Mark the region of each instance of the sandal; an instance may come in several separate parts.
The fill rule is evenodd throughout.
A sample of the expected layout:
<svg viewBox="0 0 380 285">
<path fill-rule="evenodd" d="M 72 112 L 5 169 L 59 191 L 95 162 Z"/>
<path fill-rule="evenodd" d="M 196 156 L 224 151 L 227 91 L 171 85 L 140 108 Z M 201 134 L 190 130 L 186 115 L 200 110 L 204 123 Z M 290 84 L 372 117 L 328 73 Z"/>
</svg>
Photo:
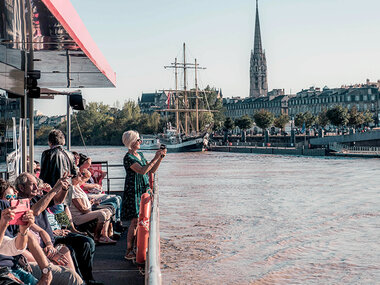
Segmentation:
<svg viewBox="0 0 380 285">
<path fill-rule="evenodd" d="M 131 250 L 127 251 L 124 257 L 124 259 L 129 260 L 134 260 L 136 258 L 136 254 L 135 254 L 134 250 Z"/>
<path fill-rule="evenodd" d="M 117 242 L 118 241 L 113 240 L 110 238 L 105 236 L 101 236 L 97 242 L 99 244 L 116 244 Z"/>
</svg>

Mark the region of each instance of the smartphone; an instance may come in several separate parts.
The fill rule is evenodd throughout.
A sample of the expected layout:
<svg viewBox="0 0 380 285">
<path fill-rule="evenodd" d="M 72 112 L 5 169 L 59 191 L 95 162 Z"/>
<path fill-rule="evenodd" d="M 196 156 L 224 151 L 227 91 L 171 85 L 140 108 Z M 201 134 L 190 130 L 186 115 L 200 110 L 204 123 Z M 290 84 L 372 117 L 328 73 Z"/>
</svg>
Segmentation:
<svg viewBox="0 0 380 285">
<path fill-rule="evenodd" d="M 15 215 L 14 219 L 9 222 L 10 225 L 26 225 L 27 223 L 22 221 L 22 217 L 25 213 L 26 211 L 30 210 L 30 203 L 29 199 L 20 199 L 18 200 L 11 200 L 11 207 L 17 207 L 13 210 L 15 211 Z"/>
<path fill-rule="evenodd" d="M 161 151 L 162 150 L 166 149 L 166 145 L 165 144 L 161 144 L 160 147 Z M 161 155 L 161 158 L 165 157 L 163 156 L 165 155 Z"/>
</svg>

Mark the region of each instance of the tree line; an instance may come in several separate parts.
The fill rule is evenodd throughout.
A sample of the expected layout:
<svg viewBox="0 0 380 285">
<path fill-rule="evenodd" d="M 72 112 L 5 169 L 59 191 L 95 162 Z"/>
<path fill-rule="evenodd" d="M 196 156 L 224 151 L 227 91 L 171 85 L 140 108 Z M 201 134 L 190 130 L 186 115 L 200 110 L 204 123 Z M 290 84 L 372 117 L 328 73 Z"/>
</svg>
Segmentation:
<svg viewBox="0 0 380 285">
<path fill-rule="evenodd" d="M 294 125 L 299 128 L 303 128 L 308 129 L 313 126 L 323 129 L 327 126 L 330 125 L 336 126 L 338 129 L 347 126 L 356 129 L 364 126 L 368 126 L 374 122 L 373 116 L 369 111 L 359 112 L 355 106 L 348 110 L 347 108 L 337 105 L 337 106 L 321 111 L 316 117 L 309 111 L 297 114 L 294 119 Z M 253 127 L 253 124 L 264 130 L 272 126 L 276 127 L 282 130 L 285 128 L 286 124 L 290 122 L 290 118 L 286 113 L 275 118 L 274 114 L 267 110 L 263 109 L 255 113 L 252 118 L 247 115 L 241 117 L 234 120 L 228 117 L 224 123 L 224 130 L 232 130 L 235 126 L 244 131 Z"/>
<path fill-rule="evenodd" d="M 150 114 L 142 113 L 137 103 L 133 99 L 125 102 L 122 108 L 112 107 L 102 103 L 90 102 L 83 111 L 75 111 L 71 117 L 71 141 L 72 145 L 122 145 L 121 138 L 124 131 L 131 130 L 135 130 L 142 134 L 156 134 L 162 132 L 168 122 L 175 123 L 175 113 L 169 113 L 163 116 L 156 112 Z M 218 126 L 222 126 L 225 119 L 221 98 L 217 98 L 217 93 L 215 88 L 206 87 L 209 92 L 200 100 L 201 109 L 209 106 L 211 109 L 219 111 L 214 113 L 201 113 L 199 120 L 201 128 L 207 125 L 213 125 L 215 129 Z M 43 126 L 35 132 L 35 144 L 46 145 L 49 132 L 54 128 L 51 126 Z M 56 127 L 66 133 L 66 120 Z"/>
</svg>

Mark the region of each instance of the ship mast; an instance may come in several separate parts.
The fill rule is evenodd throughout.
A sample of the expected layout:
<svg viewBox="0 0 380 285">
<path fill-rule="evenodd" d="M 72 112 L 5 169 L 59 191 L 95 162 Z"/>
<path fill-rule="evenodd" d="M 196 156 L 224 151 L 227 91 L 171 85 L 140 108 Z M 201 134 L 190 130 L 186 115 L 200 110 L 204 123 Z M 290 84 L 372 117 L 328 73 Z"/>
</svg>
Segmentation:
<svg viewBox="0 0 380 285">
<path fill-rule="evenodd" d="M 187 87 L 186 80 L 187 82 L 186 73 L 187 66 L 186 62 L 185 45 L 185 43 L 183 43 L 183 65 L 184 83 L 184 99 L 185 109 L 188 109 L 189 105 L 188 107 L 187 92 Z M 185 135 L 188 135 L 188 112 L 185 112 Z"/>
<path fill-rule="evenodd" d="M 197 59 L 195 59 L 195 80 L 196 96 L 196 131 L 198 134 L 199 130 L 199 120 L 198 103 L 198 92 L 197 75 Z"/>
<path fill-rule="evenodd" d="M 197 73 L 199 69 L 207 69 L 203 67 L 199 67 L 196 58 L 194 63 L 186 63 L 186 46 L 183 42 L 183 63 L 178 61 L 175 57 L 175 62 L 168 66 L 164 66 L 164 68 L 175 68 L 175 109 L 166 109 L 161 111 L 176 112 L 176 127 L 178 134 L 181 127 L 179 112 L 184 113 L 185 125 L 182 129 L 186 135 L 190 134 L 189 133 L 189 116 L 190 112 L 196 112 L 196 132 L 199 132 L 199 112 L 210 112 L 210 110 L 199 109 L 199 95 L 198 97 L 199 89 L 198 91 Z M 189 96 L 187 88 L 187 69 L 195 69 L 195 95 L 196 103 L 195 109 L 190 109 L 190 105 L 188 99 L 193 97 Z M 183 69 L 183 78 L 184 82 L 183 86 L 183 90 L 178 90 L 178 68 Z M 183 108 L 179 109 L 179 99 L 180 97 L 179 92 L 183 92 Z"/>
<path fill-rule="evenodd" d="M 175 58 L 175 102 L 176 110 L 180 109 L 179 108 L 179 104 L 178 89 L 178 77 L 177 62 L 177 58 Z M 176 115 L 176 128 L 178 134 L 180 130 L 179 117 L 179 113 L 177 110 Z"/>
</svg>

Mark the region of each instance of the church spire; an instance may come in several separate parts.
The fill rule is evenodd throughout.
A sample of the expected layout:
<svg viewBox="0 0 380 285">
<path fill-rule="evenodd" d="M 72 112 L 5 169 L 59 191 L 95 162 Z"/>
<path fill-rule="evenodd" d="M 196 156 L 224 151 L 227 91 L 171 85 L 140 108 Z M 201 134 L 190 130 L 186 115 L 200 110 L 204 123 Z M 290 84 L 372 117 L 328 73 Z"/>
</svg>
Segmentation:
<svg viewBox="0 0 380 285">
<path fill-rule="evenodd" d="M 255 98 L 266 96 L 268 91 L 267 74 L 267 67 L 265 54 L 262 48 L 261 36 L 259 16 L 258 7 L 258 0 L 256 0 L 256 17 L 255 24 L 254 47 L 251 52 L 250 69 L 250 91 L 249 96 Z"/>
<path fill-rule="evenodd" d="M 254 45 L 254 53 L 262 53 L 262 46 L 261 37 L 260 24 L 259 17 L 258 4 L 258 0 L 256 0 L 256 15 L 255 28 Z"/>
</svg>

